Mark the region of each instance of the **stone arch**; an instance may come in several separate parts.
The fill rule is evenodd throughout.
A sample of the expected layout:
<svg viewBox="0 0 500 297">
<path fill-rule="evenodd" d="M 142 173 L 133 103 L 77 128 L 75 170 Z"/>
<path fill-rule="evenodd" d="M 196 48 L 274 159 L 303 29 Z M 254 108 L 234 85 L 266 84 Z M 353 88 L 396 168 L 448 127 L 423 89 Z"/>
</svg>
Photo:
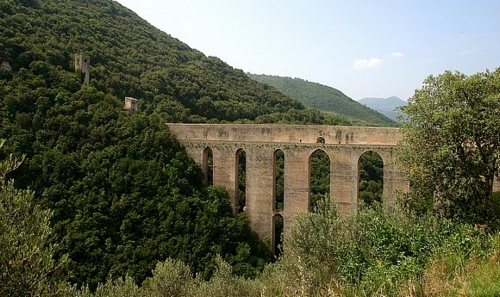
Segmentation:
<svg viewBox="0 0 500 297">
<path fill-rule="evenodd" d="M 309 172 L 308 176 L 309 180 L 309 209 L 312 210 L 317 202 L 321 199 L 330 199 L 330 195 L 331 181 L 330 177 L 331 169 L 331 161 L 330 157 L 326 151 L 322 149 L 316 149 L 310 154 L 308 162 L 309 162 Z"/>
<path fill-rule="evenodd" d="M 273 170 L 273 212 L 280 212 L 284 210 L 284 180 L 285 170 L 284 172 L 285 156 L 283 150 L 277 148 L 274 152 L 274 156 L 273 161 L 274 159 Z"/>
<path fill-rule="evenodd" d="M 206 185 L 213 185 L 213 151 L 210 147 L 206 147 L 203 151 L 202 170 L 203 168 L 204 176 L 204 181 Z"/>
<path fill-rule="evenodd" d="M 359 156 L 357 162 L 357 200 L 365 203 L 369 205 L 376 201 L 382 202 L 384 191 L 384 170 L 385 164 L 382 153 L 381 154 L 375 150 L 364 150 Z"/>
<path fill-rule="evenodd" d="M 246 151 L 242 148 L 238 148 L 235 153 L 235 179 L 236 183 L 235 190 L 235 203 L 237 212 L 243 212 L 246 208 L 246 170 L 247 166 L 246 157 Z"/>
<path fill-rule="evenodd" d="M 405 191 L 408 187 L 408 182 L 400 168 L 394 162 L 397 145 L 402 136 L 397 128 L 354 127 L 302 125 L 216 124 L 194 124 L 166 123 L 168 128 L 186 148 L 186 150 L 197 162 L 202 164 L 204 149 L 209 145 L 213 151 L 214 185 L 225 187 L 231 199 L 233 210 L 237 213 L 238 182 L 238 173 L 239 161 L 236 157 L 237 150 L 244 148 L 246 155 L 246 180 L 245 205 L 241 205 L 241 210 L 246 204 L 246 212 L 251 228 L 257 232 L 261 238 L 274 238 L 272 231 L 273 216 L 279 214 L 283 216 L 286 235 L 293 221 L 293 216 L 299 212 L 307 211 L 310 204 L 310 156 L 317 149 L 323 150 L 329 154 L 330 176 L 330 189 L 328 193 L 333 201 L 339 203 L 339 211 L 344 213 L 356 210 L 358 199 L 358 164 L 361 154 L 369 150 L 376 151 L 384 160 L 384 196 L 390 202 L 399 190 Z M 273 197 L 273 155 L 276 148 L 281 148 L 286 156 L 284 188 L 286 202 L 283 212 L 276 212 Z M 325 138 L 325 144 L 316 143 L 318 135 Z"/>
<path fill-rule="evenodd" d="M 281 255 L 282 251 L 283 238 L 284 224 L 284 219 L 282 215 L 278 213 L 274 215 L 272 220 L 273 222 L 273 228 L 272 232 L 273 236 L 272 241 L 272 251 L 274 255 L 278 257 Z"/>
</svg>

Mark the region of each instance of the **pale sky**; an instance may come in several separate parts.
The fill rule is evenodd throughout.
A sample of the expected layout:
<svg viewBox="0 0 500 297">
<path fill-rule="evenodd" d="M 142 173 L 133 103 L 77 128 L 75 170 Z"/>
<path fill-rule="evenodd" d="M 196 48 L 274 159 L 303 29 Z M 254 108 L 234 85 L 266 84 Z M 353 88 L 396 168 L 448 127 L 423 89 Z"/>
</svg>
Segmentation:
<svg viewBox="0 0 500 297">
<path fill-rule="evenodd" d="M 233 67 L 250 73 L 294 77 L 334 87 L 355 100 L 367 97 L 382 97 L 397 96 L 406 101 L 420 87 L 427 76 L 440 74 L 446 70 L 459 71 L 468 75 L 500 67 L 500 0 L 494 0 L 314 0 L 118 0 L 119 3 L 130 9 L 159 29 L 209 56 L 216 56 Z"/>
</svg>

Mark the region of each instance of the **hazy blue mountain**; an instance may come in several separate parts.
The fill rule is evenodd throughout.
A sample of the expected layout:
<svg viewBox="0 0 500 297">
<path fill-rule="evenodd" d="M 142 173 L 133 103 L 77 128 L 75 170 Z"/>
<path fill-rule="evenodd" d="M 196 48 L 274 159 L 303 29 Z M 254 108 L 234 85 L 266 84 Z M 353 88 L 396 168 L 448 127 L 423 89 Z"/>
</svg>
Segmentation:
<svg viewBox="0 0 500 297">
<path fill-rule="evenodd" d="M 395 96 L 392 96 L 387 98 L 378 98 L 372 97 L 364 98 L 358 101 L 360 103 L 381 113 L 393 120 L 397 120 L 398 113 L 394 110 L 398 107 L 407 105 L 407 102 Z"/>
</svg>

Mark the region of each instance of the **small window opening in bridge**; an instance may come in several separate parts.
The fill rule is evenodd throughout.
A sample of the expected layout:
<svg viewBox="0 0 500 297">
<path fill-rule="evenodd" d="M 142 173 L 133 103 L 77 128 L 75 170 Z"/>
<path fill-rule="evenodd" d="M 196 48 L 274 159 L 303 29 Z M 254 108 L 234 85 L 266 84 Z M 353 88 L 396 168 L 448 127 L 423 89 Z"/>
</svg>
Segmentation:
<svg viewBox="0 0 500 297">
<path fill-rule="evenodd" d="M 310 157 L 310 177 L 310 204 L 309 206 L 311 211 L 315 211 L 315 209 L 319 201 L 323 200 L 330 201 L 330 159 L 328 155 L 325 151 L 318 149 Z"/>
<path fill-rule="evenodd" d="M 383 193 L 383 161 L 381 157 L 377 152 L 369 151 L 361 155 L 358 162 L 359 181 L 358 186 L 358 198 L 360 202 L 363 201 L 365 205 L 370 206 L 377 202 L 381 202 Z"/>
<path fill-rule="evenodd" d="M 237 175 L 237 179 L 236 206 L 237 211 L 240 212 L 244 211 L 246 206 L 246 154 L 243 149 L 239 149 L 236 154 Z"/>
<path fill-rule="evenodd" d="M 203 155 L 203 169 L 202 167 L 204 174 L 204 181 L 206 185 L 213 185 L 213 153 L 211 148 L 208 147 L 204 150 Z"/>
<path fill-rule="evenodd" d="M 277 257 L 281 256 L 283 249 L 283 230 L 284 222 L 283 217 L 281 214 L 277 214 L 273 216 L 273 237 L 272 250 L 275 256 Z"/>
<path fill-rule="evenodd" d="M 282 150 L 276 150 L 274 154 L 274 211 L 279 212 L 284 211 L 284 154 Z"/>
<path fill-rule="evenodd" d="M 325 138 L 323 137 L 318 137 L 316 143 L 326 144 L 325 143 Z"/>
</svg>

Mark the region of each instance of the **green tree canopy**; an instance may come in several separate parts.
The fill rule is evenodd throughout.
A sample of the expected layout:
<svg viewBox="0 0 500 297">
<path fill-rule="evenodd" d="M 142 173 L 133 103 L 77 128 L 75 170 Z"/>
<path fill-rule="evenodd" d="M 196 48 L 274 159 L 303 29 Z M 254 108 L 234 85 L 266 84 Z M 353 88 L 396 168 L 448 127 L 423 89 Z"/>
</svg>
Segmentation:
<svg viewBox="0 0 500 297">
<path fill-rule="evenodd" d="M 297 78 L 284 77 L 267 75 L 259 75 L 247 73 L 249 77 L 259 82 L 267 84 L 275 88 L 281 92 L 301 102 L 304 106 L 320 110 L 332 117 L 337 119 L 336 122 L 341 125 L 381 126 L 397 126 L 398 124 L 380 113 L 350 98 L 338 90 L 318 83 L 311 82 Z"/>
<path fill-rule="evenodd" d="M 470 76 L 457 72 L 448 71 L 438 76 L 429 76 L 421 89 L 417 90 L 407 106 L 402 109 L 405 122 L 402 128 L 403 138 L 403 146 L 398 160 L 408 169 L 411 189 L 407 202 L 413 208 L 424 205 L 428 209 L 432 206 L 444 216 L 474 223 L 488 221 L 488 210 L 492 195 L 493 178 L 499 174 L 500 160 L 500 68 L 493 72 L 487 71 Z"/>
<path fill-rule="evenodd" d="M 16 157 L 12 153 L 4 160 L 0 160 L 0 283 L 0 296 L 26 296 L 53 295 L 55 286 L 49 281 L 49 276 L 60 266 L 52 257 L 55 247 L 50 241 L 51 229 L 49 225 L 49 220 L 51 216 L 51 211 L 43 209 L 34 202 L 34 191 L 14 189 L 14 182 L 5 180 L 6 174 L 18 168 L 23 161 L 24 157 Z M 5 142 L 0 139 L 0 150 Z"/>
</svg>

